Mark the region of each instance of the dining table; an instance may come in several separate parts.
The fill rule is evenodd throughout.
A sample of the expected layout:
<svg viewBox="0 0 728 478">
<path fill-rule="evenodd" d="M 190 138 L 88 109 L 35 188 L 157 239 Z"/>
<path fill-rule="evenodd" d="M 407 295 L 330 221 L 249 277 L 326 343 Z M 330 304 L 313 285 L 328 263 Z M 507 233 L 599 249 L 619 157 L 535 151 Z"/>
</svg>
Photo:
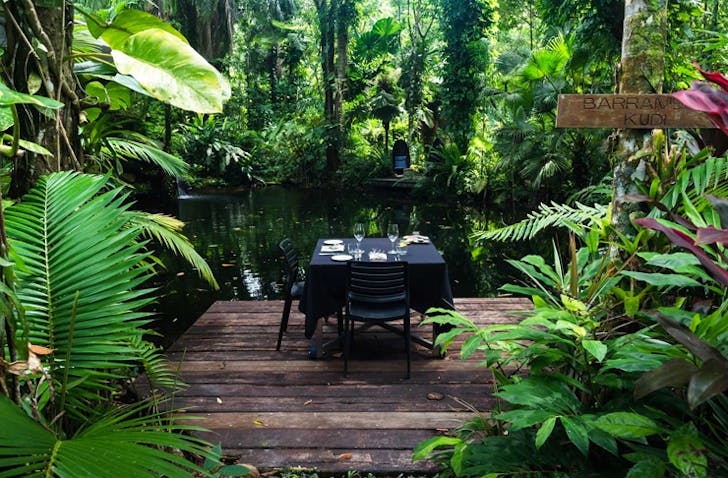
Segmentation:
<svg viewBox="0 0 728 478">
<path fill-rule="evenodd" d="M 308 266 L 303 294 L 299 304 L 299 309 L 305 316 L 305 338 L 312 339 L 320 330 L 320 318 L 341 314 L 344 307 L 347 279 L 347 261 L 346 252 L 347 246 L 353 239 L 322 238 L 318 240 Z M 430 239 L 425 238 L 418 242 L 413 242 L 399 248 L 404 254 L 386 254 L 386 261 L 407 261 L 409 269 L 410 308 L 422 314 L 431 308 L 454 309 L 452 290 L 450 284 L 447 263 Z M 361 242 L 362 256 L 360 260 L 369 262 L 369 251 L 384 252 L 393 250 L 393 244 L 386 238 L 366 238 Z M 434 326 L 432 342 L 414 334 L 412 340 L 434 350 L 432 343 L 437 333 L 442 331 L 442 327 Z M 337 246 L 328 245 L 340 241 L 344 250 L 331 252 Z"/>
</svg>

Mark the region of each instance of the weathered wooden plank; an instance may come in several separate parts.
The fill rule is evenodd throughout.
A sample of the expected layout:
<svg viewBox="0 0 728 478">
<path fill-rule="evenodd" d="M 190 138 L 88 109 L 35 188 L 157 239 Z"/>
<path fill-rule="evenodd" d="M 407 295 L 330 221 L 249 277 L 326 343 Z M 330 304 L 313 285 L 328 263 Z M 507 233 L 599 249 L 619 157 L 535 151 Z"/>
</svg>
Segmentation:
<svg viewBox="0 0 728 478">
<path fill-rule="evenodd" d="M 296 469 L 316 471 L 320 474 L 344 473 L 351 470 L 370 472 L 374 474 L 395 475 L 402 473 L 414 476 L 432 474 L 438 469 L 435 463 L 422 461 L 412 462 L 412 452 L 407 450 L 381 450 L 371 449 L 352 452 L 346 449 L 336 448 L 316 450 L 291 448 L 287 449 L 270 448 L 272 449 L 230 449 L 229 454 L 239 457 L 240 463 L 258 463 L 261 470 L 272 469 L 281 469 L 286 466 L 290 466 Z M 346 459 L 341 457 L 348 457 L 350 452 L 352 457 Z"/>
<path fill-rule="evenodd" d="M 325 412 L 208 412 L 196 415 L 204 418 L 204 427 L 211 429 L 247 429 L 270 428 L 297 429 L 339 429 L 343 428 L 396 430 L 403 429 L 425 429 L 432 430 L 456 428 L 475 416 L 472 412 L 362 412 L 354 414 L 347 411 L 329 411 Z"/>
<path fill-rule="evenodd" d="M 333 429 L 320 430 L 316 429 L 298 430 L 260 428 L 255 430 L 245 429 L 212 429 L 210 435 L 211 441 L 220 441 L 229 444 L 230 448 L 247 448 L 254 449 L 283 448 L 346 449 L 351 450 L 370 449 L 411 450 L 419 443 L 436 435 L 437 431 L 416 429 L 412 430 L 400 430 L 395 434 L 389 430 Z"/>
<path fill-rule="evenodd" d="M 308 398 L 280 396 L 269 397 L 253 396 L 255 397 L 241 396 L 224 397 L 218 396 L 187 396 L 179 398 L 175 401 L 175 406 L 187 409 L 193 414 L 207 412 L 230 411 L 265 412 L 293 411 L 310 412 L 320 412 L 335 409 L 343 409 L 352 413 L 366 411 L 375 412 L 383 410 L 396 412 L 407 411 L 421 412 L 426 411 L 459 411 L 464 412 L 468 410 L 468 406 L 475 406 L 481 410 L 489 409 L 494 403 L 494 399 L 483 395 L 481 390 L 481 397 L 474 394 L 462 398 L 463 404 L 450 396 L 444 396 L 439 400 L 428 400 L 425 395 L 404 402 L 399 394 L 386 397 L 381 397 L 375 400 L 371 397 L 360 394 L 354 394 L 347 396 L 312 396 Z"/>
<path fill-rule="evenodd" d="M 266 470 L 298 465 L 327 474 L 342 473 L 348 470 L 388 474 L 427 474 L 437 470 L 432 463 L 411 461 L 411 450 L 420 441 L 458 426 L 473 415 L 473 409 L 488 412 L 494 402 L 491 392 L 492 374 L 478 364 L 479 356 L 461 362 L 457 352 L 463 339 L 458 339 L 445 359 L 434 359 L 429 350 L 414 346 L 412 379 L 403 379 L 405 364 L 400 337 L 377 328 L 357 334 L 348 377 L 343 377 L 343 364 L 338 351 L 321 360 L 310 360 L 307 353 L 311 343 L 303 335 L 303 314 L 292 312 L 282 351 L 274 351 L 283 301 L 256 302 L 216 302 L 170 349 L 167 355 L 173 361 L 180 361 L 181 379 L 190 385 L 176 396 L 174 404 L 207 419 L 195 423 L 213 430 L 204 436 L 211 442 L 221 442 L 225 454 L 240 455 L 240 460 Z M 531 308 L 530 302 L 517 298 L 455 299 L 458 309 L 477 324 L 513 323 L 519 319 L 512 312 Z M 324 327 L 325 338 L 336 337 L 336 319 L 332 318 Z M 418 329 L 421 336 L 430 337 L 430 325 Z M 413 314 L 413 320 L 420 320 L 420 314 Z M 351 459 L 339 458 L 351 452 Z"/>
<path fill-rule="evenodd" d="M 477 374 L 466 371 L 451 371 L 447 373 L 418 371 L 413 367 L 413 376 L 409 379 L 404 379 L 405 365 L 403 360 L 399 370 L 388 372 L 373 372 L 369 369 L 358 369 L 355 362 L 351 362 L 348 376 L 344 378 L 342 369 L 343 365 L 337 365 L 336 369 L 328 372 L 314 373 L 280 373 L 238 374 L 213 374 L 183 375 L 184 382 L 190 384 L 202 383 L 227 384 L 234 384 L 243 388 L 247 385 L 273 385 L 278 384 L 323 385 L 329 386 L 337 384 L 354 386 L 362 383 L 375 384 L 401 383 L 405 385 L 441 383 L 458 383 L 485 384 L 490 383 L 491 375 L 489 371 L 485 370 Z"/>
<path fill-rule="evenodd" d="M 205 360 L 195 361 L 186 361 L 181 364 L 181 370 L 184 374 L 198 372 L 206 374 L 212 374 L 218 372 L 254 374 L 272 372 L 284 373 L 289 372 L 320 372 L 329 368 L 328 363 L 309 359 L 297 360 L 261 360 L 254 362 L 232 359 L 234 360 L 210 361 Z M 413 362 L 413 370 L 436 372 L 451 371 L 453 367 L 451 363 L 452 359 L 434 360 L 430 358 Z M 359 366 L 369 372 L 399 372 L 403 365 L 395 361 L 383 360 L 370 360 L 365 362 L 360 362 Z M 469 372 L 483 372 L 484 368 L 476 362 L 470 361 L 458 364 L 458 370 Z"/>
<path fill-rule="evenodd" d="M 428 393 L 440 393 L 444 395 L 458 397 L 468 401 L 479 398 L 489 398 L 489 391 L 485 384 L 458 383 L 436 384 L 407 384 L 395 383 L 374 385 L 367 383 L 361 383 L 344 386 L 340 385 L 303 385 L 278 383 L 278 385 L 260 385 L 253 388 L 247 387 L 242 387 L 238 384 L 226 384 L 200 383 L 185 389 L 176 396 L 175 404 L 179 403 L 187 397 L 231 397 L 243 394 L 249 394 L 263 399 L 281 397 L 299 397 L 302 401 L 313 400 L 326 396 L 331 397 L 351 397 L 360 396 L 369 397 L 374 401 L 387 397 L 399 397 L 403 402 L 425 399 Z"/>
<path fill-rule="evenodd" d="M 589 128 L 615 128 L 638 129 L 671 128 L 711 128 L 715 127 L 704 113 L 688 109 L 676 99 L 669 95 L 651 94 L 565 94 L 558 97 L 556 126 L 562 128 L 574 127 Z"/>
</svg>

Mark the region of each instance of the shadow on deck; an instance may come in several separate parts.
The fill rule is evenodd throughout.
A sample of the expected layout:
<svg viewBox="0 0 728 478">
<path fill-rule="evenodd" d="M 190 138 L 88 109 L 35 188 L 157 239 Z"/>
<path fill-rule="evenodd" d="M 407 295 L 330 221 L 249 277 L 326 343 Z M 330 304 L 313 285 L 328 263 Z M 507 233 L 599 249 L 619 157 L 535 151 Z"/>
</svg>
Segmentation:
<svg viewBox="0 0 728 478">
<path fill-rule="evenodd" d="M 169 349 L 168 356 L 172 362 L 181 362 L 182 380 L 190 386 L 176 396 L 175 405 L 207 419 L 198 423 L 212 431 L 204 437 L 213 443 L 221 442 L 224 454 L 238 458 L 240 463 L 252 464 L 262 471 L 282 468 L 287 465 L 317 471 L 319 476 L 340 475 L 348 470 L 385 474 L 428 474 L 437 471 L 433 463 L 411 460 L 412 450 L 419 442 L 438 434 L 447 433 L 474 415 L 469 406 L 487 412 L 492 404 L 490 372 L 477 365 L 482 357 L 461 361 L 458 356 L 459 345 L 453 348 L 445 359 L 434 359 L 430 351 L 413 344 L 412 379 L 404 379 L 405 364 L 400 338 L 376 327 L 355 337 L 348 378 L 343 377 L 343 362 L 338 354 L 323 360 L 308 359 L 309 341 L 303 337 L 303 315 L 293 311 L 280 353 L 274 350 L 283 301 L 257 301 L 252 302 L 217 302 Z M 521 299 L 500 298 L 496 299 L 456 299 L 456 308 L 480 325 L 516 321 L 511 312 L 530 308 L 529 302 Z M 336 334 L 334 318 L 324 331 L 329 336 Z"/>
</svg>

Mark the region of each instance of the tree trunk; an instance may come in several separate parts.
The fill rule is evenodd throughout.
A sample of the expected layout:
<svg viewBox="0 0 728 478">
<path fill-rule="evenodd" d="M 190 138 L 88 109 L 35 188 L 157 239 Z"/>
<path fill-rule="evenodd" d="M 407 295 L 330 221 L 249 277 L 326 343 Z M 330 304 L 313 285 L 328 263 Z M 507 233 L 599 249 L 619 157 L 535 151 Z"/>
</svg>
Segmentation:
<svg viewBox="0 0 728 478">
<path fill-rule="evenodd" d="M 78 132 L 80 104 L 77 92 L 71 53 L 73 24 L 73 9 L 71 3 L 63 2 L 59 7 L 45 7 L 35 4 L 30 0 L 9 0 L 3 5 L 6 22 L 7 48 L 3 59 L 10 87 L 20 92 L 46 96 L 64 103 L 63 108 L 50 114 L 46 111 L 42 112 L 35 108 L 18 105 L 21 138 L 41 145 L 54 155 L 50 157 L 26 151 L 14 157 L 14 169 L 10 192 L 11 197 L 18 197 L 27 192 L 39 176 L 52 172 L 73 169 L 82 170 L 82 155 L 80 139 Z"/>
<path fill-rule="evenodd" d="M 665 0 L 626 0 L 620 76 L 618 87 L 620 93 L 661 93 L 664 75 L 667 6 Z M 620 198 L 625 195 L 637 192 L 636 183 L 645 179 L 645 159 L 639 157 L 638 152 L 651 147 L 651 135 L 643 130 L 628 129 L 620 131 L 616 154 L 621 159 L 614 172 L 613 187 L 613 226 L 624 235 L 635 232 L 630 220 L 630 214 L 636 210 L 634 205 L 621 202 Z"/>
<path fill-rule="evenodd" d="M 335 17 L 332 5 L 333 1 L 325 0 L 315 0 L 318 17 L 320 36 L 320 47 L 323 85 L 324 89 L 324 114 L 326 122 L 326 151 L 327 169 L 330 173 L 338 168 L 339 158 L 339 144 L 336 125 L 336 115 L 334 95 L 336 78 L 335 63 Z"/>
</svg>

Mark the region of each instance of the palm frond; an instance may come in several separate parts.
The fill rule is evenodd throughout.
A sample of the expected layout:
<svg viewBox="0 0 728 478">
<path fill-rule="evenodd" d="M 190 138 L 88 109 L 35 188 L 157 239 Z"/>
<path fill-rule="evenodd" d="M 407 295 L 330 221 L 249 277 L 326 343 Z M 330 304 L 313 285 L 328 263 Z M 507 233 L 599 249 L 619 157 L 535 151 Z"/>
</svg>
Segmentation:
<svg viewBox="0 0 728 478">
<path fill-rule="evenodd" d="M 100 478 L 113 478 L 121 476 L 144 478 L 157 478 L 161 476 L 187 478 L 196 472 L 204 474 L 204 470 L 170 450 L 178 450 L 203 456 L 207 454 L 208 444 L 180 432 L 200 429 L 194 426 L 170 423 L 169 416 L 143 413 L 149 404 L 145 403 L 114 409 L 72 437 L 63 439 L 34 421 L 6 397 L 0 394 L 0 414 L 3 418 L 3 425 L 0 429 L 0 473 L 4 477 L 27 476 L 42 476 L 64 478 L 74 478 L 82 476 L 92 476 Z"/>
<path fill-rule="evenodd" d="M 151 276 L 151 265 L 143 265 L 149 256 L 139 238 L 140 227 L 129 227 L 125 196 L 118 188 L 97 195 L 108 183 L 108 177 L 86 175 L 70 172 L 62 172 L 43 177 L 23 200 L 6 211 L 8 237 L 16 263 L 24 265 L 17 268 L 17 295 L 25 309 L 25 323 L 17 326 L 28 328 L 31 342 L 55 350 L 49 359 L 50 374 L 59 384 L 74 383 L 69 389 L 68 401 L 71 414 L 83 414 L 87 400 L 103 397 L 103 391 L 109 388 L 109 381 L 129 374 L 139 357 L 139 353 L 130 342 L 139 332 L 138 327 L 147 322 L 148 314 L 140 309 L 152 301 L 149 289 L 138 288 Z"/>
<path fill-rule="evenodd" d="M 503 242 L 508 241 L 515 241 L 533 238 L 539 232 L 550 227 L 565 227 L 569 224 L 586 224 L 601 220 L 606 217 L 608 206 L 596 204 L 592 207 L 577 203 L 575 207 L 551 202 L 551 205 L 541 203 L 536 211 L 529 213 L 525 219 L 517 223 L 494 230 L 477 232 L 473 234 L 473 238 L 478 241 L 485 240 L 491 240 Z"/>
<path fill-rule="evenodd" d="M 102 149 L 102 154 L 112 157 L 130 160 L 139 160 L 156 165 L 173 177 L 182 177 L 188 172 L 189 166 L 185 161 L 178 157 L 168 153 L 160 149 L 147 138 L 138 134 L 134 134 L 135 139 L 115 137 L 109 137 L 105 138 L 105 145 Z"/>
<path fill-rule="evenodd" d="M 201 278 L 207 281 L 214 290 L 220 289 L 211 269 L 203 257 L 199 255 L 187 238 L 181 233 L 184 223 L 173 217 L 161 214 L 155 214 L 138 211 L 129 211 L 129 222 L 140 229 L 145 236 L 158 242 L 177 255 L 185 259 L 198 273 Z"/>
<path fill-rule="evenodd" d="M 682 195 L 687 194 L 690 199 L 698 201 L 703 201 L 703 205 L 708 205 L 707 200 L 701 197 L 706 194 L 710 194 L 718 196 L 724 196 L 728 189 L 728 157 L 708 157 L 702 162 L 680 172 L 675 183 L 666 193 L 661 201 L 670 209 L 672 209 L 682 202 Z"/>
<path fill-rule="evenodd" d="M 152 389 L 161 389 L 173 393 L 187 386 L 180 379 L 179 374 L 171 368 L 170 364 L 166 359 L 159 348 L 153 344 L 139 338 L 133 342 L 133 347 L 139 351 L 139 360 L 145 372 Z"/>
</svg>

